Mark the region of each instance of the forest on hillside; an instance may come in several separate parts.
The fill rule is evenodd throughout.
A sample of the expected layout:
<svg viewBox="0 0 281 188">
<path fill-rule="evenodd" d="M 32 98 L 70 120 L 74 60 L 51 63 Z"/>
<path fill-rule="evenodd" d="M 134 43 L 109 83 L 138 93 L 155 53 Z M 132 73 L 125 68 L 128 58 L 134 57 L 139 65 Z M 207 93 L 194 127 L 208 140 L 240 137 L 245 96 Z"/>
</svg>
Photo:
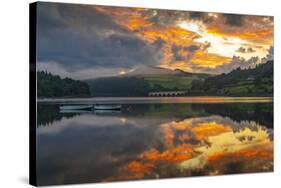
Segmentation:
<svg viewBox="0 0 281 188">
<path fill-rule="evenodd" d="M 198 83 L 193 83 L 190 93 L 205 93 L 209 95 L 222 95 L 229 96 L 227 95 L 236 96 L 273 96 L 273 61 L 269 61 L 266 63 L 257 65 L 255 69 L 244 69 L 238 68 L 234 70 L 227 74 L 223 74 L 207 78 L 204 82 Z"/>
<path fill-rule="evenodd" d="M 37 74 L 37 97 L 89 97 L 90 95 L 90 91 L 88 85 L 88 84 L 82 81 L 74 80 L 70 78 L 63 78 L 63 79 L 59 76 L 43 71 L 38 71 Z"/>
<path fill-rule="evenodd" d="M 84 81 L 74 80 L 70 78 L 62 78 L 59 76 L 43 71 L 37 72 L 37 96 L 40 97 L 103 97 L 119 97 L 148 96 L 148 92 L 171 91 L 185 91 L 187 96 L 258 96 L 273 96 L 273 61 L 269 61 L 266 63 L 257 65 L 255 69 L 244 69 L 238 68 L 228 73 L 214 76 L 208 75 L 210 76 L 189 73 L 178 75 L 155 75 L 121 76 L 98 78 Z"/>
<path fill-rule="evenodd" d="M 196 74 L 188 73 L 184 75 L 154 75 L 146 76 L 148 75 L 140 76 L 123 76 L 100 78 L 93 79 L 91 80 L 86 80 L 89 85 L 92 96 L 147 96 L 149 92 L 170 91 L 185 91 L 187 96 L 207 96 L 205 95 L 214 96 L 273 96 L 273 61 L 269 61 L 266 63 L 258 65 L 253 69 L 244 69 L 238 68 L 226 74 L 211 76 L 201 76 Z"/>
</svg>

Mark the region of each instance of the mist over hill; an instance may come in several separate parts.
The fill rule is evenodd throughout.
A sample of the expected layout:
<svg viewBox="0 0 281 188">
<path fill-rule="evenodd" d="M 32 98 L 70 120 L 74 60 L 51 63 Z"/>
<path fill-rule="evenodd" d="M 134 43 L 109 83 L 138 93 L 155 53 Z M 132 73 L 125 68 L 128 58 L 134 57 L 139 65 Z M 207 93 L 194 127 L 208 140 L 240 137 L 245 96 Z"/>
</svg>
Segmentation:
<svg viewBox="0 0 281 188">
<path fill-rule="evenodd" d="M 184 71 L 180 69 L 173 69 L 175 70 L 160 67 L 154 66 L 142 65 L 140 65 L 135 68 L 129 71 L 125 74 L 122 76 L 153 76 L 170 75 L 184 76 L 191 75 L 196 75 L 203 76 L 207 77 L 211 75 L 207 74 L 201 73 L 192 73 Z"/>
<path fill-rule="evenodd" d="M 81 81 L 68 78 L 63 79 L 56 75 L 42 71 L 37 72 L 37 81 L 38 85 L 37 92 L 38 97 L 113 97 L 123 97 L 148 96 L 150 92 L 158 92 L 179 91 L 184 92 L 186 96 L 204 96 L 208 95 L 213 96 L 273 96 L 273 61 L 269 61 L 266 63 L 257 65 L 254 69 L 244 69 L 238 68 L 226 74 L 214 75 L 190 73 L 179 70 L 172 70 L 156 67 L 152 67 L 144 66 L 139 69 L 126 74 L 112 77 L 103 77 Z"/>
<path fill-rule="evenodd" d="M 268 61 L 267 63 L 261 64 L 252 69 L 244 69 L 238 68 L 227 74 L 216 75 L 212 75 L 196 73 L 190 73 L 179 70 L 172 70 L 156 67 L 149 67 L 145 66 L 139 69 L 120 76 L 100 78 L 85 80 L 89 85 L 92 96 L 148 96 L 148 92 L 175 91 L 185 91 L 187 96 L 219 95 L 224 96 L 273 96 L 273 61 Z"/>
</svg>

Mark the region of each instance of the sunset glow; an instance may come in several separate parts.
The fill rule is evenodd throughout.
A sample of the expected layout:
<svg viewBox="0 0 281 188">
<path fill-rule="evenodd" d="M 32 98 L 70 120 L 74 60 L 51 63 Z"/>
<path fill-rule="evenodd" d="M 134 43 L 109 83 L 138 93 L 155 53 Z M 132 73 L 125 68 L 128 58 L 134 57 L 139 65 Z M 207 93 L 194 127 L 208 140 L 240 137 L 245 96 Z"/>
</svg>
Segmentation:
<svg viewBox="0 0 281 188">
<path fill-rule="evenodd" d="M 258 57 L 256 63 L 262 63 L 261 59 L 267 56 L 268 50 L 273 44 L 273 28 L 272 19 L 269 17 L 258 16 L 256 17 L 244 15 L 239 16 L 233 15 L 227 15 L 216 13 L 198 13 L 198 17 L 193 18 L 191 13 L 185 12 L 176 12 L 168 15 L 167 11 L 143 9 L 134 9 L 120 8 L 118 12 L 114 8 L 96 7 L 96 10 L 108 15 L 118 24 L 133 32 L 137 36 L 148 42 L 148 44 L 154 44 L 157 40 L 161 40 L 162 44 L 159 48 L 162 58 L 158 66 L 170 69 L 180 69 L 191 72 L 208 72 L 214 70 L 218 67 L 226 64 L 233 63 L 232 59 L 235 55 L 246 60 L 254 57 Z M 240 49 L 247 49 L 244 51 L 238 49 Z M 169 20 L 164 19 L 169 17 Z"/>
<path fill-rule="evenodd" d="M 42 63 L 42 69 L 52 72 L 57 72 L 69 76 L 77 77 L 78 72 L 82 72 L 86 75 L 100 75 L 105 76 L 126 75 L 129 70 L 138 71 L 139 65 L 150 67 L 159 67 L 171 70 L 179 69 L 187 72 L 215 74 L 227 73 L 239 67 L 246 68 L 253 68 L 257 64 L 272 60 L 273 52 L 273 16 L 259 16 L 219 13 L 166 10 L 154 9 L 101 6 L 75 6 L 65 11 L 70 14 L 68 19 L 63 19 L 60 14 L 65 8 L 53 6 L 47 8 L 53 11 L 54 21 L 52 25 L 47 26 L 48 30 L 52 35 L 45 33 L 45 27 L 38 27 L 42 29 L 39 43 L 47 40 L 46 47 L 50 45 L 50 50 L 45 50 L 46 54 L 40 55 L 40 49 L 38 61 Z M 58 28 L 55 23 L 60 22 L 66 27 Z M 56 44 L 58 40 L 57 36 L 64 36 L 59 38 L 64 45 Z M 70 13 L 72 8 L 78 12 Z M 54 39 L 44 40 L 52 36 Z M 86 80 L 90 77 L 84 76 Z"/>
<path fill-rule="evenodd" d="M 177 169 L 188 171 L 204 169 L 204 167 L 208 166 L 216 169 L 217 170 L 209 173 L 212 175 L 221 174 L 228 164 L 235 158 L 239 161 L 248 163 L 248 170 L 256 166 L 249 161 L 256 161 L 262 164 L 266 161 L 271 161 L 273 158 L 273 144 L 267 131 L 259 125 L 251 122 L 245 122 L 242 128 L 235 127 L 235 122 L 213 116 L 213 117 L 192 118 L 177 122 L 171 122 L 163 124 L 161 126 L 164 136 L 164 150 L 160 151 L 155 148 L 152 148 L 140 154 L 136 160 L 132 161 L 120 168 L 117 175 L 110 178 L 108 180 L 137 179 L 143 179 L 147 174 L 154 173 L 160 164 L 177 164 Z M 201 141 L 196 144 L 185 144 L 192 140 L 196 143 L 196 140 Z"/>
<path fill-rule="evenodd" d="M 37 140 L 34 164 L 36 170 L 33 180 L 43 186 L 77 183 L 90 183 L 120 181 L 220 175 L 245 173 L 274 172 L 274 81 L 274 48 L 273 43 L 274 21 L 273 16 L 269 16 L 175 10 L 60 3 L 36 2 L 30 15 L 33 23 L 31 37 L 36 43 L 32 43 L 32 52 L 36 58 L 35 72 L 32 68 L 31 73 L 35 79 L 33 97 L 36 115 L 32 129 Z"/>
</svg>

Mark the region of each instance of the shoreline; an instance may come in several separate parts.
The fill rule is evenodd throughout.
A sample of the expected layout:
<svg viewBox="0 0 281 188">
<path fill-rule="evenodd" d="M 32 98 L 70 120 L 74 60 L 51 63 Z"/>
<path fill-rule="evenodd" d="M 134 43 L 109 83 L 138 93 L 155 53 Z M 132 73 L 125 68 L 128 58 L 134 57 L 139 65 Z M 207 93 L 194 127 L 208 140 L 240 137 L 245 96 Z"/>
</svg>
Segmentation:
<svg viewBox="0 0 281 188">
<path fill-rule="evenodd" d="M 102 97 L 80 98 L 49 98 L 37 99 L 37 103 L 69 103 L 76 104 L 74 103 L 81 104 L 97 103 L 112 104 L 128 104 L 132 103 L 136 104 L 155 103 L 264 103 L 273 102 L 273 97 L 232 97 L 226 96 L 228 97 L 218 96 L 199 96 L 193 97 L 195 96 L 191 97 Z"/>
</svg>

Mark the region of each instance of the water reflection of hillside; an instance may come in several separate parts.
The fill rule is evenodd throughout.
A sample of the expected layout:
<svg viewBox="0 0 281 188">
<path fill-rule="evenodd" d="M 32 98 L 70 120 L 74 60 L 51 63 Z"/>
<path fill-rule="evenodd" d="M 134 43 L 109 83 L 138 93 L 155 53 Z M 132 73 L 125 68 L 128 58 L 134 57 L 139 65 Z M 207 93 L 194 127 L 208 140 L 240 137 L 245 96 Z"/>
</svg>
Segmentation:
<svg viewBox="0 0 281 188">
<path fill-rule="evenodd" d="M 59 121 L 60 120 L 63 118 L 71 118 L 75 116 L 79 115 L 79 113 L 66 113 L 64 114 L 59 112 L 59 107 L 58 105 L 50 104 L 37 104 L 37 127 L 44 126 L 51 126 L 55 121 Z"/>
<path fill-rule="evenodd" d="M 52 126 L 40 126 L 37 131 L 38 139 L 38 178 L 39 184 L 53 184 L 112 181 L 136 179 L 166 178 L 171 177 L 208 175 L 255 172 L 265 172 L 273 170 L 273 129 L 264 126 L 254 121 L 235 121 L 230 118 L 217 115 L 201 116 L 171 120 L 148 116 L 142 116 L 136 117 L 102 116 L 91 114 L 83 114 L 70 118 L 64 118 L 59 121 L 54 121 Z"/>
<path fill-rule="evenodd" d="M 273 127 L 273 103 L 248 103 L 244 104 L 240 103 L 228 103 L 226 104 L 127 104 L 122 106 L 122 110 L 118 113 L 103 113 L 87 112 L 90 114 L 94 114 L 98 116 L 117 116 L 130 118 L 131 117 L 139 117 L 160 118 L 169 120 L 170 119 L 182 120 L 184 118 L 195 117 L 200 116 L 219 115 L 230 118 L 237 121 L 255 121 L 268 127 Z M 52 125 L 52 122 L 61 120 L 63 117 L 70 118 L 83 113 L 59 113 L 59 105 L 49 104 L 38 104 L 38 119 L 37 117 L 38 126 Z"/>
<path fill-rule="evenodd" d="M 224 104 L 159 104 L 141 105 L 137 105 L 133 106 L 131 111 L 127 112 L 128 115 L 141 116 L 150 116 L 166 118 L 172 117 L 183 118 L 193 117 L 200 116 L 219 115 L 223 116 L 228 117 L 234 120 L 239 121 L 245 120 L 258 122 L 266 126 L 273 127 L 273 103 L 249 103 L 245 104 L 241 103 L 226 103 Z"/>
<path fill-rule="evenodd" d="M 258 122 L 263 125 L 268 127 L 273 128 L 273 103 L 258 103 L 244 104 L 234 103 L 232 104 L 225 104 L 205 105 L 204 107 L 207 113 L 212 114 L 217 114 L 223 116 L 228 117 L 234 120 L 239 121 L 245 120 Z"/>
</svg>

